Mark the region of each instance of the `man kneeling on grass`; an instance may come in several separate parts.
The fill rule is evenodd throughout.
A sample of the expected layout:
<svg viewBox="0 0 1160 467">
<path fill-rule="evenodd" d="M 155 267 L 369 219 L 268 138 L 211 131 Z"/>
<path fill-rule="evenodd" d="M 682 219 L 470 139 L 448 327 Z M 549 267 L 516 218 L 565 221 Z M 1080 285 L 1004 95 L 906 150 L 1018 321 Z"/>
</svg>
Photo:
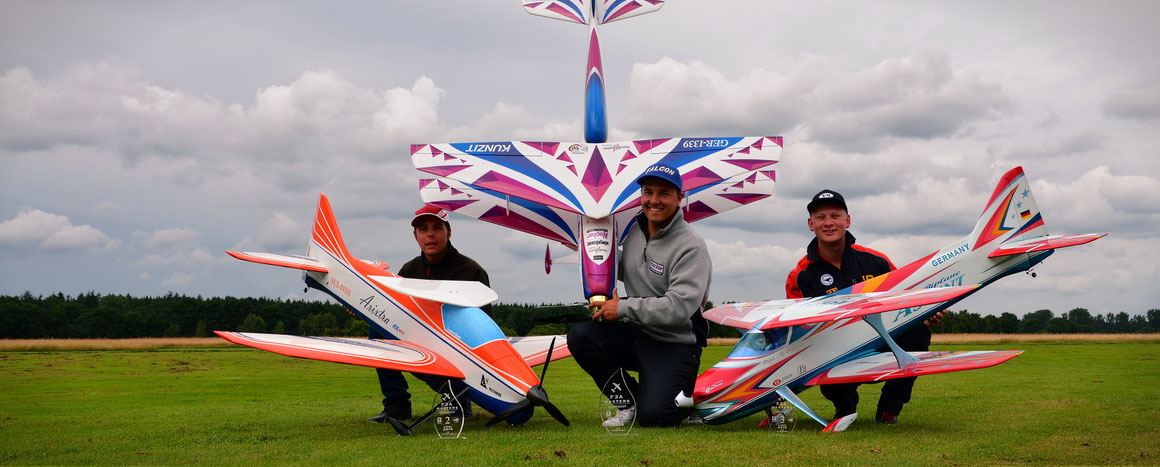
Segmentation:
<svg viewBox="0 0 1160 467">
<path fill-rule="evenodd" d="M 689 415 L 690 410 L 677 407 L 674 399 L 696 376 L 708 332 L 708 322 L 700 315 L 708 297 L 712 266 L 705 242 L 687 224 L 680 209 L 680 202 L 683 197 L 681 176 L 677 170 L 662 163 L 648 168 L 636 182 L 641 186 L 641 212 L 623 242 L 618 266 L 627 296 L 620 298 L 614 288 L 612 299 L 590 303 L 593 319 L 574 326 L 568 334 L 568 345 L 574 359 L 600 386 L 622 370 L 638 371 L 640 382 L 625 373 L 625 381 L 636 400 L 636 405 L 620 409 L 615 416 L 603 422 L 606 427 L 622 426 L 636 418 L 642 426 L 676 426 Z"/>
</svg>

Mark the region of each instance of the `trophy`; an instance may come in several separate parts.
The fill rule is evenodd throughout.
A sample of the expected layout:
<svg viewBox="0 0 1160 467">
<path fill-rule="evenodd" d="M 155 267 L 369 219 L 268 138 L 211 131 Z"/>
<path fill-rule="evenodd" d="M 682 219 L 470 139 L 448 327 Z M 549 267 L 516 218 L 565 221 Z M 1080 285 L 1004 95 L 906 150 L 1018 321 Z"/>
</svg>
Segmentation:
<svg viewBox="0 0 1160 467">
<path fill-rule="evenodd" d="M 464 408 L 457 395 L 452 392 L 449 380 L 442 385 L 434 402 L 434 424 L 437 436 L 441 439 L 460 439 L 465 422 Z M 464 395 L 461 391 L 460 396 Z M 470 404 L 469 400 L 465 402 Z"/>
<path fill-rule="evenodd" d="M 602 387 L 602 393 L 598 405 L 602 422 L 609 435 L 616 435 L 621 436 L 629 434 L 635 422 L 635 413 L 626 420 L 619 420 L 623 423 L 606 423 L 611 419 L 617 418 L 621 411 L 628 408 L 635 407 L 635 399 L 627 384 L 623 369 L 618 369 Z"/>
<path fill-rule="evenodd" d="M 789 436 L 796 426 L 796 420 L 792 415 L 794 408 L 788 401 L 781 399 L 774 405 L 766 408 L 767 419 L 762 422 L 763 425 L 770 429 L 770 431 L 780 436 Z"/>
</svg>

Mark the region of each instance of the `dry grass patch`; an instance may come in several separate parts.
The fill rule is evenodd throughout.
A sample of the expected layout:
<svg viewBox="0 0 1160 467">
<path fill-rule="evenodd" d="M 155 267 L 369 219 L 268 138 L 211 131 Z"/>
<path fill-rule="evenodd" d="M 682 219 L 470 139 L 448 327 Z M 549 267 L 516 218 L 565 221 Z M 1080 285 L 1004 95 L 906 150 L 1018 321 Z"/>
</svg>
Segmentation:
<svg viewBox="0 0 1160 467">
<path fill-rule="evenodd" d="M 142 350 L 164 348 L 176 348 L 232 345 L 219 337 L 207 337 L 205 338 L 141 338 L 119 339 L 0 339 L 0 351 L 60 350 Z"/>
<path fill-rule="evenodd" d="M 1052 342 L 1151 342 L 1160 341 L 1160 332 L 1150 334 L 934 334 L 932 338 L 932 344 L 988 343 Z"/>
</svg>

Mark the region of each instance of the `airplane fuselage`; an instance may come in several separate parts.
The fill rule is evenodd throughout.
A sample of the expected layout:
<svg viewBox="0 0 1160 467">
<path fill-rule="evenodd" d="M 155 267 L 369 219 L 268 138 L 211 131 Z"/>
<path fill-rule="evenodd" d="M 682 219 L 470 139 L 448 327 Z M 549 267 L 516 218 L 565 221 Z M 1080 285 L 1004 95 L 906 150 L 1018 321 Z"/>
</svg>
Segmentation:
<svg viewBox="0 0 1160 467">
<path fill-rule="evenodd" d="M 777 390 L 783 387 L 799 393 L 812 378 L 835 366 L 880 351 L 887 341 L 867 322 L 869 317 L 850 318 L 762 331 L 760 322 L 747 332 L 726 358 L 698 377 L 694 399 L 695 407 L 708 424 L 728 423 L 761 410 L 781 400 Z M 1020 189 L 1026 189 L 1026 178 L 1021 176 L 995 194 L 1004 196 L 993 200 L 972 234 L 897 270 L 835 293 L 839 296 L 845 294 L 918 289 L 969 284 L 987 285 L 1005 276 L 1027 270 L 1054 252 L 1050 249 L 1017 254 L 989 257 L 1002 243 L 1046 234 L 1033 201 L 1025 195 L 1019 200 Z M 897 336 L 962 299 L 963 297 L 938 304 L 907 308 L 878 314 L 888 335 Z"/>
<path fill-rule="evenodd" d="M 539 383 L 538 379 L 504 337 L 498 326 L 479 309 L 453 306 L 403 295 L 380 286 L 354 267 L 312 241 L 309 255 L 327 265 L 328 273 L 303 271 L 307 284 L 325 292 L 351 310 L 381 334 L 420 345 L 448 360 L 463 372 L 465 383 L 469 386 L 472 400 L 492 413 L 498 413 L 525 398 L 529 387 Z M 464 341 L 481 340 L 480 336 L 496 338 L 485 343 Z M 481 355 L 478 349 L 485 349 L 488 355 Z"/>
</svg>

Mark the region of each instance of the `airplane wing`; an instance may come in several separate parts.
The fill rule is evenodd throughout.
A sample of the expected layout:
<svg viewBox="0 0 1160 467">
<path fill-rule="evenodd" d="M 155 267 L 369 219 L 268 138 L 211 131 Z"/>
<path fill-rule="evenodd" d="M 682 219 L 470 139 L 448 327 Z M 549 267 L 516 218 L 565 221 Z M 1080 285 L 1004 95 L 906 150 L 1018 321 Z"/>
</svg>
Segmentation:
<svg viewBox="0 0 1160 467">
<path fill-rule="evenodd" d="M 1015 350 L 1011 351 L 951 351 L 929 352 L 907 352 L 919 360 L 914 372 L 900 372 L 895 355 L 890 352 L 877 353 L 832 367 L 808 381 L 807 386 L 815 385 L 860 382 L 875 382 L 881 380 L 984 368 L 1000 364 L 1019 355 L 1024 351 Z"/>
<path fill-rule="evenodd" d="M 389 289 L 406 295 L 463 307 L 481 307 L 491 303 L 498 299 L 498 295 L 487 286 L 479 282 L 473 281 L 429 280 L 422 279 L 404 278 L 397 276 L 383 276 L 371 275 L 371 279 Z"/>
<path fill-rule="evenodd" d="M 587 25 L 590 8 L 583 0 L 523 0 L 523 5 L 526 11 L 535 15 Z M 595 14 L 601 24 L 653 12 L 659 10 L 663 5 L 664 0 L 595 0 L 597 10 Z"/>
<path fill-rule="evenodd" d="M 591 8 L 582 1 L 570 0 L 524 0 L 523 5 L 526 11 L 530 14 L 582 24 L 587 24 Z"/>
<path fill-rule="evenodd" d="M 507 339 L 529 366 L 535 366 L 543 364 L 547 355 L 549 345 L 552 345 L 552 340 L 555 339 L 555 343 L 552 349 L 552 361 L 572 356 L 568 348 L 565 335 L 547 335 L 542 336 L 511 337 Z"/>
<path fill-rule="evenodd" d="M 303 256 L 295 256 L 265 253 L 226 251 L 226 253 L 238 259 L 255 263 L 264 264 L 296 269 L 327 273 L 328 269 L 319 262 L 311 258 Z"/>
<path fill-rule="evenodd" d="M 684 218 L 690 223 L 771 196 L 773 192 L 776 175 L 774 170 L 758 170 L 745 173 L 689 191 L 685 199 Z M 638 201 L 632 203 L 639 205 Z"/>
<path fill-rule="evenodd" d="M 461 371 L 446 359 L 416 344 L 402 341 L 297 336 L 273 334 L 214 331 L 218 336 L 234 343 L 293 357 L 428 374 L 463 379 L 464 375 Z"/>
<path fill-rule="evenodd" d="M 951 287 L 939 287 L 926 289 L 862 293 L 835 294 L 809 299 L 796 299 L 726 304 L 704 312 L 705 318 L 716 323 L 744 330 L 757 326 L 764 330 L 849 318 L 948 301 L 960 297 L 977 289 L 977 284 Z"/>
<path fill-rule="evenodd" d="M 1108 233 L 1099 234 L 1093 233 L 1088 234 L 1066 235 L 1049 235 L 1023 240 L 1004 243 L 987 256 L 991 258 L 1043 250 L 1047 250 L 1085 244 L 1103 237 Z"/>
<path fill-rule="evenodd" d="M 712 322 L 737 329 L 741 332 L 745 332 L 771 315 L 787 307 L 796 303 L 807 301 L 809 299 L 787 299 L 781 300 L 750 302 L 739 302 L 720 305 L 704 312 L 702 317 Z"/>
<path fill-rule="evenodd" d="M 456 180 L 480 190 L 486 190 L 549 207 L 595 218 L 605 218 L 614 213 L 638 207 L 639 186 L 634 181 L 650 166 L 662 162 L 681 170 L 684 191 L 691 193 L 705 187 L 768 167 L 779 160 L 782 137 L 728 137 L 724 138 L 676 138 L 603 143 L 536 142 L 514 141 L 470 143 L 414 144 L 411 149 L 412 163 L 419 170 L 442 178 Z"/>
<path fill-rule="evenodd" d="M 576 229 L 579 225 L 579 214 L 558 208 L 551 207 L 495 191 L 466 184 L 454 179 L 442 177 L 420 179 L 420 196 L 424 202 L 453 212 L 570 245 L 578 245 Z"/>
</svg>

